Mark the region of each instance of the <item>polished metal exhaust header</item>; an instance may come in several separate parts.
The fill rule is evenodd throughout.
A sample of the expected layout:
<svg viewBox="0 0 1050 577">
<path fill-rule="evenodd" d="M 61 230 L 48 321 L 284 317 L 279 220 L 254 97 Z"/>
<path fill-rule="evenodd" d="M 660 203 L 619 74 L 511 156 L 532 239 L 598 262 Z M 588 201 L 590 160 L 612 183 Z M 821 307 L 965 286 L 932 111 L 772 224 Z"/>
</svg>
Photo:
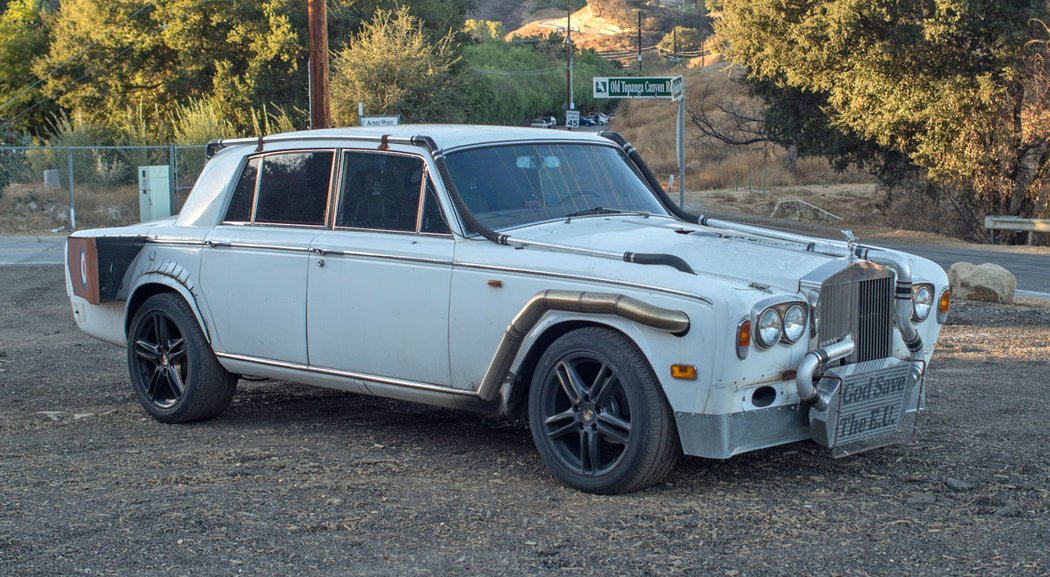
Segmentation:
<svg viewBox="0 0 1050 577">
<path fill-rule="evenodd" d="M 657 307 L 628 296 L 619 294 L 556 290 L 545 290 L 534 295 L 511 322 L 499 344 L 488 369 L 477 392 L 479 397 L 488 401 L 495 400 L 517 354 L 524 340 L 547 311 L 556 310 L 589 314 L 615 315 L 678 336 L 684 336 L 690 329 L 690 319 L 684 311 Z"/>
</svg>

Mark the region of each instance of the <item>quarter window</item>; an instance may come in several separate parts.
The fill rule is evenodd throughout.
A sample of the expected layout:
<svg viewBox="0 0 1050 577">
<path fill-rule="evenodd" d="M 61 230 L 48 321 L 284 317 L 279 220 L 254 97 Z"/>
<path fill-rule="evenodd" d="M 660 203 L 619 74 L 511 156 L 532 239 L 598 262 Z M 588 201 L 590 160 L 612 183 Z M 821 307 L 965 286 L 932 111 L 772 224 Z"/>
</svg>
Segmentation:
<svg viewBox="0 0 1050 577">
<path fill-rule="evenodd" d="M 343 187 L 336 218 L 336 226 L 398 231 L 415 231 L 424 177 L 424 162 L 417 157 L 392 154 L 357 152 L 346 152 Z"/>
<path fill-rule="evenodd" d="M 247 163 L 235 190 L 224 221 L 229 222 L 250 222 L 258 171 L 259 158 L 253 158 Z"/>
</svg>

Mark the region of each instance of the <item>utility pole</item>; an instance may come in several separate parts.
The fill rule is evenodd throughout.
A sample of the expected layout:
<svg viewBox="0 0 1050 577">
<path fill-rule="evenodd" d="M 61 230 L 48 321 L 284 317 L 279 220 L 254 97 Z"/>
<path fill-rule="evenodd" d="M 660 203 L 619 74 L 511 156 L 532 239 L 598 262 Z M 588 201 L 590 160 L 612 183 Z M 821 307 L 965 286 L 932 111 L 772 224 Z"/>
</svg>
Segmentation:
<svg viewBox="0 0 1050 577">
<path fill-rule="evenodd" d="M 566 40 L 565 38 L 567 65 L 567 110 L 574 110 L 573 85 L 573 46 L 571 36 L 571 0 L 567 0 L 567 7 Z"/>
<path fill-rule="evenodd" d="M 637 15 L 637 58 L 638 70 L 641 71 L 642 69 L 642 14 L 640 9 Z"/>
<path fill-rule="evenodd" d="M 330 124 L 329 103 L 329 71 L 326 0 L 307 0 L 308 6 L 309 38 L 309 73 L 310 129 L 328 128 Z"/>
<path fill-rule="evenodd" d="M 677 30 L 678 26 L 674 26 L 673 31 L 673 56 L 672 61 L 676 66 L 679 62 L 678 51 L 677 34 Z"/>
</svg>

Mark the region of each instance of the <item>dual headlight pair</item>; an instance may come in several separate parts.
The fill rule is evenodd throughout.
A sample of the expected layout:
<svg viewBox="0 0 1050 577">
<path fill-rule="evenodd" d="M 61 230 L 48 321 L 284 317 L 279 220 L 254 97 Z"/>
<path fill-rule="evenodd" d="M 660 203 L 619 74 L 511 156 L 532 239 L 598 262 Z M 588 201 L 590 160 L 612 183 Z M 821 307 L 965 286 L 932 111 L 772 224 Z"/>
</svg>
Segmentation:
<svg viewBox="0 0 1050 577">
<path fill-rule="evenodd" d="M 750 316 L 743 319 L 738 326 L 736 348 L 739 359 L 746 359 L 753 340 L 755 345 L 762 349 L 768 349 L 780 342 L 791 344 L 797 342 L 805 335 L 808 324 L 808 305 L 803 301 L 782 297 L 766 300 L 758 303 Z M 755 318 L 756 322 L 753 331 L 751 318 Z"/>
<path fill-rule="evenodd" d="M 767 307 L 758 315 L 755 333 L 755 343 L 764 348 L 769 348 L 781 341 L 790 344 L 796 343 L 804 334 L 807 324 L 806 304 L 799 302 L 785 302 Z"/>
</svg>

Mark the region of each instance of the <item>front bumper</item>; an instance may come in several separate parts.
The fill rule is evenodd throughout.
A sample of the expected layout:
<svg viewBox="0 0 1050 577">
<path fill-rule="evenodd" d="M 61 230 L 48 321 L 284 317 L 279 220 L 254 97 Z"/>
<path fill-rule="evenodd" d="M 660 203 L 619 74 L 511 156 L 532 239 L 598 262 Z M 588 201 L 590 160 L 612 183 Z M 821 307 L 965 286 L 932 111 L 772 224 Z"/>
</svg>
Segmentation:
<svg viewBox="0 0 1050 577">
<path fill-rule="evenodd" d="M 841 456 L 901 441 L 914 432 L 915 418 L 924 408 L 924 379 L 913 370 L 914 362 L 893 358 L 886 358 L 832 368 L 825 371 L 816 388 L 826 403 L 821 410 L 806 402 L 721 414 L 708 414 L 676 412 L 675 416 L 683 450 L 688 455 L 722 459 L 746 452 L 804 440 L 812 440 L 833 450 L 833 455 Z"/>
</svg>

